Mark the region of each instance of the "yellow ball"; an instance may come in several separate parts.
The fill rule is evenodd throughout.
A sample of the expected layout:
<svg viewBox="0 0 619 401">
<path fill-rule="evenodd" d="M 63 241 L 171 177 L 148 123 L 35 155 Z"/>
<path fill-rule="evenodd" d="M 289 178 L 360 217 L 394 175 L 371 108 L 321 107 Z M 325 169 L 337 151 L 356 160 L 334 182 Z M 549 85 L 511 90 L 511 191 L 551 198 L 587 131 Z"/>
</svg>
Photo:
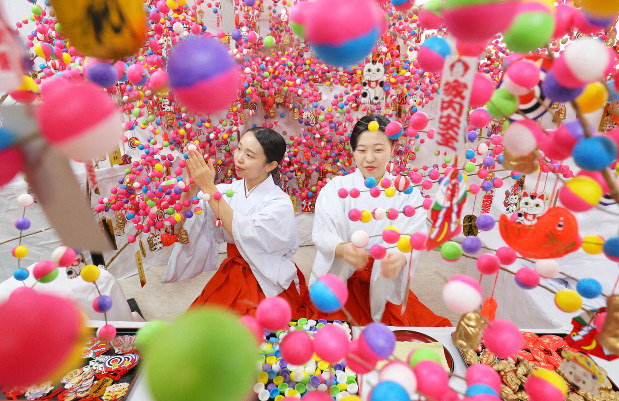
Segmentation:
<svg viewBox="0 0 619 401">
<path fill-rule="evenodd" d="M 608 99 L 608 93 L 604 85 L 598 82 L 594 82 L 586 86 L 585 91 L 581 95 L 576 98 L 576 102 L 584 113 L 590 113 L 595 111 L 603 107 L 606 103 Z"/>
<path fill-rule="evenodd" d="M 22 82 L 18 90 L 27 91 L 29 91 L 35 93 L 39 93 L 39 87 L 32 77 L 24 75 L 22 78 Z"/>
<path fill-rule="evenodd" d="M 278 359 L 274 356 L 270 356 L 266 358 L 266 363 L 270 365 L 273 365 L 277 360 Z"/>
<path fill-rule="evenodd" d="M 575 290 L 565 289 L 558 292 L 555 296 L 555 303 L 559 309 L 565 312 L 572 313 L 578 311 L 582 306 L 582 299 L 580 295 Z"/>
<path fill-rule="evenodd" d="M 265 372 L 261 372 L 258 374 L 257 381 L 262 383 L 265 384 L 267 383 L 269 379 L 268 378 L 268 374 Z"/>
<path fill-rule="evenodd" d="M 346 391 L 346 390 L 348 386 L 348 384 L 346 383 L 338 383 L 337 386 L 339 387 L 340 391 Z"/>
<path fill-rule="evenodd" d="M 17 245 L 13 250 L 13 256 L 16 258 L 20 259 L 26 257 L 28 253 L 28 249 L 25 246 L 21 245 Z"/>
<path fill-rule="evenodd" d="M 408 236 L 401 236 L 397 243 L 397 249 L 404 253 L 408 253 L 412 251 L 412 248 L 410 244 L 410 237 Z"/>
<path fill-rule="evenodd" d="M 94 282 L 98 279 L 100 275 L 100 271 L 98 267 L 94 265 L 87 265 L 82 268 L 82 269 L 80 274 L 83 280 L 87 282 Z"/>
<path fill-rule="evenodd" d="M 601 17 L 609 17 L 613 16 L 619 12 L 619 0 L 581 0 L 581 7 L 587 12 L 594 16 Z"/>
<path fill-rule="evenodd" d="M 393 197 L 395 194 L 396 193 L 395 188 L 391 187 L 390 187 L 386 189 L 385 190 L 385 195 L 388 197 Z"/>
<path fill-rule="evenodd" d="M 319 361 L 317 365 L 320 370 L 325 370 L 329 368 L 329 364 L 325 361 Z"/>
<path fill-rule="evenodd" d="M 174 216 L 174 219 L 178 222 L 180 222 L 182 220 L 182 216 L 178 213 L 177 212 Z"/>
<path fill-rule="evenodd" d="M 603 237 L 596 235 L 591 234 L 584 237 L 583 239 L 582 248 L 586 253 L 591 254 L 600 254 L 603 250 L 603 245 L 605 241 Z"/>
<path fill-rule="evenodd" d="M 368 129 L 373 132 L 377 131 L 379 128 L 379 124 L 377 123 L 379 122 L 373 121 L 368 124 Z"/>
<path fill-rule="evenodd" d="M 561 376 L 555 372 L 547 369 L 540 368 L 536 370 L 531 374 L 542 379 L 548 382 L 554 386 L 558 389 L 566 396 L 568 390 L 567 385 Z"/>
<path fill-rule="evenodd" d="M 355 395 L 350 395 L 345 397 L 344 397 L 339 401 L 362 401 L 362 400 L 359 396 Z"/>
<path fill-rule="evenodd" d="M 598 182 L 591 178 L 586 176 L 576 176 L 566 182 L 566 186 L 581 199 L 592 206 L 597 205 L 603 195 L 603 191 Z"/>
<path fill-rule="evenodd" d="M 371 221 L 372 219 L 372 213 L 367 210 L 362 211 L 361 220 L 363 223 L 367 223 Z"/>
</svg>

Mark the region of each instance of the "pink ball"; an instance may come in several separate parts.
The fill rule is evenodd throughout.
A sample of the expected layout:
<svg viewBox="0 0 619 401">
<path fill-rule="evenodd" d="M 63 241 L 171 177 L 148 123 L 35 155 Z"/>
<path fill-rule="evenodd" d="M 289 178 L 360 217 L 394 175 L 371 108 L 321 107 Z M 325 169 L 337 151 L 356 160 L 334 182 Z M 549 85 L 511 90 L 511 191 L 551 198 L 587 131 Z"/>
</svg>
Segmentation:
<svg viewBox="0 0 619 401">
<path fill-rule="evenodd" d="M 417 53 L 417 60 L 421 68 L 426 72 L 437 73 L 442 71 L 445 62 L 445 58 L 440 54 L 434 50 L 429 47 L 425 46 L 420 46 Z"/>
<path fill-rule="evenodd" d="M 480 363 L 476 363 L 468 367 L 465 376 L 467 385 L 470 386 L 476 384 L 484 384 L 490 387 L 498 393 L 500 393 L 502 384 L 501 378 L 497 372 L 491 367 L 485 364 Z"/>
<path fill-rule="evenodd" d="M 465 41 L 461 41 L 459 39 L 456 43 L 456 49 L 460 56 L 470 56 L 479 57 L 481 53 L 485 50 L 488 45 L 488 41 L 473 42 Z"/>
<path fill-rule="evenodd" d="M 122 134 L 122 121 L 120 113 L 107 93 L 95 85 L 89 82 L 78 85 L 59 77 L 48 84 L 47 94 L 35 115 L 42 134 L 49 143 L 66 156 L 84 160 L 96 158 L 111 151 L 117 147 Z M 64 107 L 57 107 L 60 103 Z"/>
<path fill-rule="evenodd" d="M 38 280 L 46 276 L 54 271 L 57 267 L 56 263 L 49 260 L 44 260 L 35 264 L 32 271 L 33 277 Z"/>
<path fill-rule="evenodd" d="M 523 342 L 522 334 L 516 325 L 511 322 L 506 320 L 496 319 L 485 327 L 483 334 L 483 341 L 487 349 L 500 358 L 507 359 L 521 350 Z"/>
<path fill-rule="evenodd" d="M 372 353 L 364 352 L 360 344 L 360 338 L 351 340 L 349 350 L 346 360 L 347 365 L 355 372 L 359 374 L 366 374 L 373 370 L 380 359 L 381 358 Z"/>
<path fill-rule="evenodd" d="M 348 216 L 351 221 L 358 221 L 361 219 L 362 215 L 362 211 L 358 209 L 354 208 L 350 210 L 349 211 Z"/>
<path fill-rule="evenodd" d="M 379 197 L 381 194 L 381 192 L 379 188 L 378 187 L 374 187 L 370 189 L 370 195 L 375 198 Z"/>
<path fill-rule="evenodd" d="M 109 342 L 113 340 L 115 338 L 116 334 L 116 328 L 112 325 L 108 324 L 101 327 L 97 330 L 97 337 L 100 341 L 105 342 Z"/>
<path fill-rule="evenodd" d="M 169 84 L 169 80 L 167 72 L 163 70 L 156 70 L 151 76 L 149 82 L 150 87 L 156 90 L 164 88 Z"/>
<path fill-rule="evenodd" d="M 474 78 L 470 101 L 469 102 L 469 107 L 474 108 L 480 107 L 486 104 L 490 99 L 493 93 L 496 88 L 494 83 L 491 78 L 487 75 L 482 73 L 476 73 Z"/>
<path fill-rule="evenodd" d="M 428 237 L 426 233 L 422 232 L 417 232 L 413 234 L 412 234 L 410 238 L 410 242 L 411 246 L 414 250 L 425 250 L 426 244 Z"/>
<path fill-rule="evenodd" d="M 2 169 L 0 169 L 0 187 L 1 187 L 9 183 L 19 172 L 23 170 L 25 161 L 22 151 L 18 148 L 7 148 L 0 151 L 0 164 L 2 165 Z"/>
<path fill-rule="evenodd" d="M 427 190 L 431 189 L 433 184 L 432 181 L 428 180 L 424 180 L 422 183 L 422 188 L 426 190 Z"/>
<path fill-rule="evenodd" d="M 501 178 L 497 177 L 495 177 L 495 178 L 492 182 L 494 187 L 497 188 L 497 189 L 502 187 L 503 185 L 503 180 Z"/>
<path fill-rule="evenodd" d="M 491 121 L 491 117 L 489 113 L 486 109 L 476 109 L 470 114 L 469 119 L 470 122 L 475 128 L 480 129 L 487 126 Z"/>
<path fill-rule="evenodd" d="M 440 174 L 438 170 L 433 169 L 433 170 L 430 171 L 428 175 L 431 180 L 437 180 L 440 176 Z"/>
<path fill-rule="evenodd" d="M 555 9 L 555 29 L 553 35 L 553 39 L 558 39 L 568 34 L 569 29 L 571 28 L 572 22 L 576 9 L 570 5 L 564 4 L 558 4 Z"/>
<path fill-rule="evenodd" d="M 347 190 L 344 188 L 340 188 L 338 191 L 338 196 L 343 199 L 347 197 L 348 195 L 348 190 Z"/>
<path fill-rule="evenodd" d="M 418 25 L 425 29 L 436 29 L 440 28 L 442 21 L 440 16 L 433 12 L 425 9 L 422 5 L 419 9 L 418 20 Z"/>
<path fill-rule="evenodd" d="M 529 401 L 565 401 L 565 394 L 558 388 L 546 380 L 540 377 L 532 375 L 529 375 L 525 383 L 525 390 L 529 397 Z"/>
<path fill-rule="evenodd" d="M 433 204 L 433 200 L 429 198 L 427 198 L 423 200 L 423 207 L 425 210 L 429 210 L 432 206 Z"/>
<path fill-rule="evenodd" d="M 483 274 L 489 275 L 494 274 L 498 272 L 500 268 L 500 260 L 495 254 L 486 253 L 479 256 L 476 264 L 479 271 Z"/>
<path fill-rule="evenodd" d="M 358 198 L 360 195 L 360 190 L 357 188 L 352 188 L 349 192 L 350 196 L 353 198 Z"/>
<path fill-rule="evenodd" d="M 406 206 L 405 206 L 403 210 L 406 217 L 410 217 L 414 216 L 416 212 L 416 208 L 412 206 L 408 205 Z"/>
<path fill-rule="evenodd" d="M 370 255 L 373 259 L 377 260 L 381 260 L 385 257 L 387 252 L 385 247 L 381 245 L 377 244 L 376 244 L 371 247 L 370 251 Z"/>
<path fill-rule="evenodd" d="M 74 262 L 77 255 L 75 251 L 71 248 L 65 246 L 61 246 L 56 248 L 52 254 L 51 260 L 59 266 L 62 267 L 70 266 Z"/>
<path fill-rule="evenodd" d="M 143 79 L 145 74 L 147 73 L 146 69 L 142 66 L 138 64 L 133 64 L 127 68 L 126 74 L 128 81 L 132 83 L 133 84 L 137 84 Z"/>
<path fill-rule="evenodd" d="M 416 112 L 411 116 L 410 121 L 410 123 L 411 127 L 419 131 L 419 130 L 423 130 L 427 127 L 429 120 L 429 118 L 426 113 L 422 112 Z"/>
<path fill-rule="evenodd" d="M 400 237 L 400 233 L 398 231 L 390 229 L 384 229 L 382 233 L 382 237 L 384 241 L 390 244 L 396 244 Z"/>
<path fill-rule="evenodd" d="M 426 360 L 417 363 L 413 368 L 417 381 L 417 392 L 418 392 L 426 397 L 437 399 L 449 389 L 449 377 L 446 371 L 438 362 L 431 360 Z"/>
<path fill-rule="evenodd" d="M 304 365 L 312 358 L 314 350 L 312 340 L 308 333 L 302 330 L 296 330 L 288 333 L 281 342 L 280 347 L 282 358 L 287 362 L 294 365 Z"/>
<path fill-rule="evenodd" d="M 386 126 L 385 130 L 385 134 L 389 137 L 396 137 L 395 139 L 400 136 L 403 129 L 402 125 L 400 122 L 396 121 L 392 121 Z M 390 138 L 393 139 L 395 138 Z"/>
<path fill-rule="evenodd" d="M 380 186 L 384 189 L 386 189 L 390 187 L 392 183 L 390 179 L 385 177 L 380 182 Z"/>
<path fill-rule="evenodd" d="M 586 85 L 586 83 L 578 79 L 572 72 L 569 68 L 567 64 L 564 56 L 559 56 L 561 57 L 556 58 L 551 69 L 553 75 L 558 83 L 565 88 L 574 89 L 582 87 Z"/>
<path fill-rule="evenodd" d="M 607 315 L 606 312 L 601 312 L 595 317 L 594 321 L 594 325 L 596 328 L 598 332 L 598 333 L 602 331 L 606 318 Z"/>
<path fill-rule="evenodd" d="M 239 320 L 252 334 L 256 340 L 257 344 L 261 344 L 264 339 L 264 331 L 260 324 L 255 317 L 248 315 L 240 316 Z"/>
<path fill-rule="evenodd" d="M 285 299 L 279 296 L 274 296 L 263 299 L 259 304 L 256 310 L 256 317 L 261 326 L 270 331 L 274 331 L 287 329 L 292 316 L 291 307 Z"/>
<path fill-rule="evenodd" d="M 341 305 L 345 305 L 347 301 L 348 297 L 348 288 L 346 282 L 338 276 L 334 274 L 326 274 L 318 278 L 318 280 L 325 284 L 329 289 L 336 297 Z"/>
<path fill-rule="evenodd" d="M 306 393 L 306 395 L 302 397 L 302 401 L 333 401 L 333 399 L 329 393 L 321 391 L 311 391 Z M 296 398 L 290 398 L 293 400 L 299 400 Z"/>
<path fill-rule="evenodd" d="M 512 248 L 505 246 L 501 247 L 499 247 L 496 252 L 496 255 L 500 261 L 501 264 L 506 265 L 510 265 L 514 263 L 517 259 L 517 254 Z"/>
<path fill-rule="evenodd" d="M 523 267 L 516 272 L 515 277 L 516 283 L 522 288 L 526 289 L 530 289 L 534 288 L 538 286 L 540 281 L 540 276 L 538 272 L 534 269 L 526 267 Z"/>
<path fill-rule="evenodd" d="M 478 193 L 480 190 L 480 186 L 476 184 L 471 184 L 469 187 L 469 192 L 474 195 Z"/>
<path fill-rule="evenodd" d="M 256 43 L 258 40 L 258 36 L 256 32 L 252 31 L 251 31 L 247 34 L 247 38 L 248 42 L 252 43 Z"/>
<path fill-rule="evenodd" d="M 532 61 L 526 59 L 522 59 L 511 64 L 506 70 L 503 83 L 506 89 L 512 93 L 519 96 L 527 93 L 535 87 L 540 82 L 540 68 Z"/>
<path fill-rule="evenodd" d="M 472 42 L 478 42 L 490 39 L 498 33 L 507 29 L 512 21 L 517 12 L 519 1 L 502 1 L 498 2 L 489 2 L 478 4 L 471 4 L 447 7 L 443 11 L 443 18 L 449 32 L 455 37 L 460 40 Z M 479 23 L 479 17 L 483 15 L 484 20 L 483 23 Z"/>
<path fill-rule="evenodd" d="M 389 208 L 386 215 L 389 220 L 393 220 L 397 219 L 399 215 L 399 211 L 397 209 L 393 208 Z"/>
<path fill-rule="evenodd" d="M 81 312 L 70 300 L 53 295 L 39 293 L 29 288 L 21 288 L 14 291 L 5 302 L 0 304 L 0 322 L 11 330 L 2 330 L 0 337 L 0 372 L 0 382 L 8 388 L 18 385 L 28 386 L 47 380 L 68 362 L 75 350 L 83 346 L 83 322 Z"/>
<path fill-rule="evenodd" d="M 423 178 L 423 176 L 419 173 L 415 172 L 411 174 L 411 180 L 414 184 L 418 184 L 422 182 Z"/>
<path fill-rule="evenodd" d="M 341 328 L 331 324 L 328 324 L 318 329 L 314 337 L 314 349 L 318 357 L 327 362 L 333 364 L 343 359 L 348 354 L 349 341 L 346 332 Z"/>
</svg>

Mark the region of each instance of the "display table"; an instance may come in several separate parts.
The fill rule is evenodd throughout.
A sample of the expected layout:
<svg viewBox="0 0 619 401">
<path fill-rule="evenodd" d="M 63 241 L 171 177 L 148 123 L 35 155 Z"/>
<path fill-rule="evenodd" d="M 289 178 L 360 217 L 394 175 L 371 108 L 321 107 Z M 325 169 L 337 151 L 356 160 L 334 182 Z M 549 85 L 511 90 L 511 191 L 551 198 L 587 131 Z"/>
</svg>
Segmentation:
<svg viewBox="0 0 619 401">
<path fill-rule="evenodd" d="M 451 335 L 455 328 L 451 327 L 389 327 L 393 330 L 408 330 L 417 331 L 427 335 L 435 339 L 443 345 L 452 356 L 454 364 L 454 374 L 464 377 L 466 370 L 466 366 L 457 348 L 453 345 Z M 144 367 L 129 394 L 127 401 L 154 401 L 148 390 L 145 380 L 145 372 Z M 366 400 L 370 389 L 378 383 L 378 373 L 375 371 L 365 375 L 360 375 L 359 379 L 360 387 L 360 395 L 362 399 Z M 596 363 L 607 371 L 609 379 L 613 381 L 615 384 L 619 384 L 619 359 L 611 362 L 600 359 L 596 357 L 592 357 Z M 108 322 L 118 328 L 138 328 L 144 326 L 147 322 Z M 453 376 L 450 380 L 450 386 L 455 390 L 463 393 L 466 389 L 466 383 L 462 380 Z M 97 321 L 89 321 L 89 327 L 100 327 L 105 322 Z M 353 336 L 356 337 L 361 333 L 361 327 L 352 327 Z M 544 330 L 521 330 L 539 333 L 544 333 Z"/>
</svg>

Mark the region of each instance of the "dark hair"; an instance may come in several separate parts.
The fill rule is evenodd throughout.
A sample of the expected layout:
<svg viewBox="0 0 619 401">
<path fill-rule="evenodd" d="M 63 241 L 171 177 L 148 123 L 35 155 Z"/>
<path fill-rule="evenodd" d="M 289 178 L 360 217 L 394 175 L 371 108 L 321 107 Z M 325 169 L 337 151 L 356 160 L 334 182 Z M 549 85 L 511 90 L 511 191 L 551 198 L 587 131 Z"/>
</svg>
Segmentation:
<svg viewBox="0 0 619 401">
<path fill-rule="evenodd" d="M 280 167 L 286 151 L 286 142 L 282 135 L 272 129 L 264 127 L 255 127 L 246 131 L 245 133 L 252 132 L 255 137 L 262 147 L 267 160 L 266 163 L 270 163 L 274 161 L 278 163 L 278 166 L 274 169 L 270 171 L 272 177 L 275 184 L 279 186 L 281 181 Z"/>
<path fill-rule="evenodd" d="M 350 144 L 354 152 L 356 148 L 359 136 L 364 132 L 368 130 L 368 126 L 373 120 L 379 124 L 379 130 L 385 133 L 386 127 L 391 121 L 387 117 L 380 115 L 367 115 L 358 120 L 354 127 L 350 136 Z"/>
</svg>

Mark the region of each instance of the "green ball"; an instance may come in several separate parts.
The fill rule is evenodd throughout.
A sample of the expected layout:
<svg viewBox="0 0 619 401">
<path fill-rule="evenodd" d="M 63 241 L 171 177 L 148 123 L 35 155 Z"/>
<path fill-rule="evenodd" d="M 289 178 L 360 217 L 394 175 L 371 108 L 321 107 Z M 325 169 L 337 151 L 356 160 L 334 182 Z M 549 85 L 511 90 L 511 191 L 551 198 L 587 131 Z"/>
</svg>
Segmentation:
<svg viewBox="0 0 619 401">
<path fill-rule="evenodd" d="M 462 256 L 463 252 L 461 246 L 457 243 L 453 241 L 448 241 L 442 245 L 440 250 L 442 257 L 448 261 L 456 261 Z"/>
<path fill-rule="evenodd" d="M 250 391 L 255 381 L 256 373 L 256 358 L 258 351 L 254 337 L 244 325 L 233 314 L 219 309 L 205 307 L 190 311 L 181 317 L 173 324 L 163 329 L 148 344 L 145 359 L 147 364 L 146 377 L 153 398 L 158 401 L 190 400 L 195 401 L 237 401 L 244 398 Z"/>
<path fill-rule="evenodd" d="M 469 173 L 474 171 L 475 169 L 475 164 L 472 162 L 467 162 L 464 167 L 465 169 L 465 171 Z"/>
<path fill-rule="evenodd" d="M 409 365 L 413 368 L 418 363 L 424 361 L 431 360 L 435 361 L 439 363 L 442 362 L 440 358 L 434 350 L 426 348 L 419 348 L 414 350 L 410 356 Z"/>
<path fill-rule="evenodd" d="M 444 163 L 449 163 L 451 162 L 451 158 L 449 156 L 445 156 L 444 159 Z"/>
<path fill-rule="evenodd" d="M 166 209 L 166 213 L 169 215 L 173 215 L 175 214 L 175 210 L 171 207 L 170 207 Z"/>
<path fill-rule="evenodd" d="M 492 117 L 497 118 L 505 118 L 510 116 L 517 110 L 519 103 L 518 97 L 505 89 L 501 88 L 495 90 L 492 96 L 490 101 L 485 106 Z"/>
<path fill-rule="evenodd" d="M 62 33 L 62 25 L 60 23 L 56 23 L 55 26 L 55 31 L 59 33 Z"/>
<path fill-rule="evenodd" d="M 269 48 L 275 45 L 275 39 L 270 35 L 269 35 L 265 37 L 263 42 L 265 47 L 268 48 Z"/>
<path fill-rule="evenodd" d="M 42 15 L 42 11 L 41 7 L 37 5 L 33 5 L 31 8 L 31 10 L 33 14 L 38 16 Z"/>
<path fill-rule="evenodd" d="M 295 23 L 291 21 L 290 23 L 290 27 L 294 34 L 298 36 L 299 38 L 303 39 L 304 37 L 304 26 L 300 24 Z"/>
<path fill-rule="evenodd" d="M 58 276 L 59 271 L 58 268 L 53 269 L 51 272 L 44 276 L 39 278 L 37 281 L 43 283 L 47 283 L 51 282 L 57 278 Z"/>
<path fill-rule="evenodd" d="M 135 344 L 138 349 L 141 353 L 147 352 L 147 348 L 153 339 L 162 332 L 162 330 L 170 325 L 170 323 L 160 320 L 154 320 L 149 322 L 138 330 L 135 339 Z"/>
<path fill-rule="evenodd" d="M 234 195 L 234 191 L 232 189 L 228 189 L 226 192 L 226 196 L 231 197 L 235 196 Z"/>
<path fill-rule="evenodd" d="M 517 53 L 528 53 L 546 45 L 551 38 L 555 28 L 555 20 L 552 15 L 540 11 L 534 12 L 523 13 L 515 17 L 508 30 L 504 32 L 504 41 L 509 49 Z"/>
</svg>

